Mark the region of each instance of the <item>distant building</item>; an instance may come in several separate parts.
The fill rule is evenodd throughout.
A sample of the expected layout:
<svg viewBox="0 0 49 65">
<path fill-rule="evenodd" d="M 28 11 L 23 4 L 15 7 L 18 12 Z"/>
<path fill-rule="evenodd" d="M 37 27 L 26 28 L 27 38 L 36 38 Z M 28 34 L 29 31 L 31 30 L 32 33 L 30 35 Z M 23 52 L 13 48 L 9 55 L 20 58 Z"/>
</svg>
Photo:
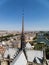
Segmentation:
<svg viewBox="0 0 49 65">
<path fill-rule="evenodd" d="M 5 53 L 6 49 L 4 46 L 0 46 L 0 54 L 4 54 Z"/>
</svg>

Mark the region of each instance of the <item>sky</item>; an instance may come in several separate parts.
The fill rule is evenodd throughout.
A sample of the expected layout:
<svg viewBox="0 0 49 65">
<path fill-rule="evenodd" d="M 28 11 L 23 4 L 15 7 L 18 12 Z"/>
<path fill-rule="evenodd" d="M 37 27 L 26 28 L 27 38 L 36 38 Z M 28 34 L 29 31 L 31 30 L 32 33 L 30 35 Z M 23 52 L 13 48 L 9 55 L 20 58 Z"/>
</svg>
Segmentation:
<svg viewBox="0 0 49 65">
<path fill-rule="evenodd" d="M 22 11 L 24 8 L 24 25 L 25 31 L 41 31 L 39 30 L 45 31 L 49 31 L 49 0 L 0 0 L 0 30 L 12 30 L 21 31 L 22 23 Z"/>
</svg>

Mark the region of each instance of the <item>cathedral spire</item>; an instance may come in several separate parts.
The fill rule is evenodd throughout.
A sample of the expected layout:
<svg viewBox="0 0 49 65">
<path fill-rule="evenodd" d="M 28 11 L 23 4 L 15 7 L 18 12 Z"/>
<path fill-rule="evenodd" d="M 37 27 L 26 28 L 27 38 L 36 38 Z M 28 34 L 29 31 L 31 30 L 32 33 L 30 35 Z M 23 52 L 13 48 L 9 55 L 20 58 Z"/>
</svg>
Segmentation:
<svg viewBox="0 0 49 65">
<path fill-rule="evenodd" d="M 24 11 L 23 9 L 22 20 L 22 29 L 21 40 L 21 50 L 24 50 L 25 48 L 25 40 L 24 29 Z"/>
<path fill-rule="evenodd" d="M 24 33 L 24 11 L 23 9 L 22 20 L 22 33 Z"/>
<path fill-rule="evenodd" d="M 24 29 L 24 11 L 23 9 L 22 20 L 22 29 L 21 40 L 21 46 L 20 50 L 24 50 L 23 51 L 25 55 L 27 60 L 27 58 L 25 50 L 26 43 L 25 40 Z"/>
</svg>

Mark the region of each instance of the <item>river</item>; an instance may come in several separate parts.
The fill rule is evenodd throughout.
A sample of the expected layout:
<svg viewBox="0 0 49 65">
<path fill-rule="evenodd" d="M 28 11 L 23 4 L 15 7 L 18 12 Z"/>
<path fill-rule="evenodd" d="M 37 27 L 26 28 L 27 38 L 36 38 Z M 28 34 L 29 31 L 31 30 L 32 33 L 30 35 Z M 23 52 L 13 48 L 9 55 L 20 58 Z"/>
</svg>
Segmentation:
<svg viewBox="0 0 49 65">
<path fill-rule="evenodd" d="M 48 45 L 49 47 L 49 40 L 47 39 L 46 38 L 44 35 L 37 35 L 37 43 L 41 43 L 42 42 Z"/>
</svg>

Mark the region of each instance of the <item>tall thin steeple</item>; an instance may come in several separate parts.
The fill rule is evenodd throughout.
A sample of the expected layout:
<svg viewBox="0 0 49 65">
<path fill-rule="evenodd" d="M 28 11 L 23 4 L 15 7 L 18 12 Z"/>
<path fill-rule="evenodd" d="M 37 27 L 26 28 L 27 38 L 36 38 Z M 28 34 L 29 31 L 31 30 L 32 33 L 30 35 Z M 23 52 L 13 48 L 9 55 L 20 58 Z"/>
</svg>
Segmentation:
<svg viewBox="0 0 49 65">
<path fill-rule="evenodd" d="M 25 40 L 24 29 L 24 11 L 23 9 L 22 20 L 22 29 L 21 40 L 21 50 L 24 50 L 25 48 Z"/>
<path fill-rule="evenodd" d="M 24 29 L 24 11 L 23 9 L 22 20 L 22 29 L 21 40 L 21 46 L 20 50 L 24 50 L 23 51 L 25 55 L 27 60 L 27 58 L 25 50 L 26 43 L 25 40 Z"/>
<path fill-rule="evenodd" d="M 22 32 L 24 35 L 24 11 L 23 9 L 22 20 Z"/>
</svg>

